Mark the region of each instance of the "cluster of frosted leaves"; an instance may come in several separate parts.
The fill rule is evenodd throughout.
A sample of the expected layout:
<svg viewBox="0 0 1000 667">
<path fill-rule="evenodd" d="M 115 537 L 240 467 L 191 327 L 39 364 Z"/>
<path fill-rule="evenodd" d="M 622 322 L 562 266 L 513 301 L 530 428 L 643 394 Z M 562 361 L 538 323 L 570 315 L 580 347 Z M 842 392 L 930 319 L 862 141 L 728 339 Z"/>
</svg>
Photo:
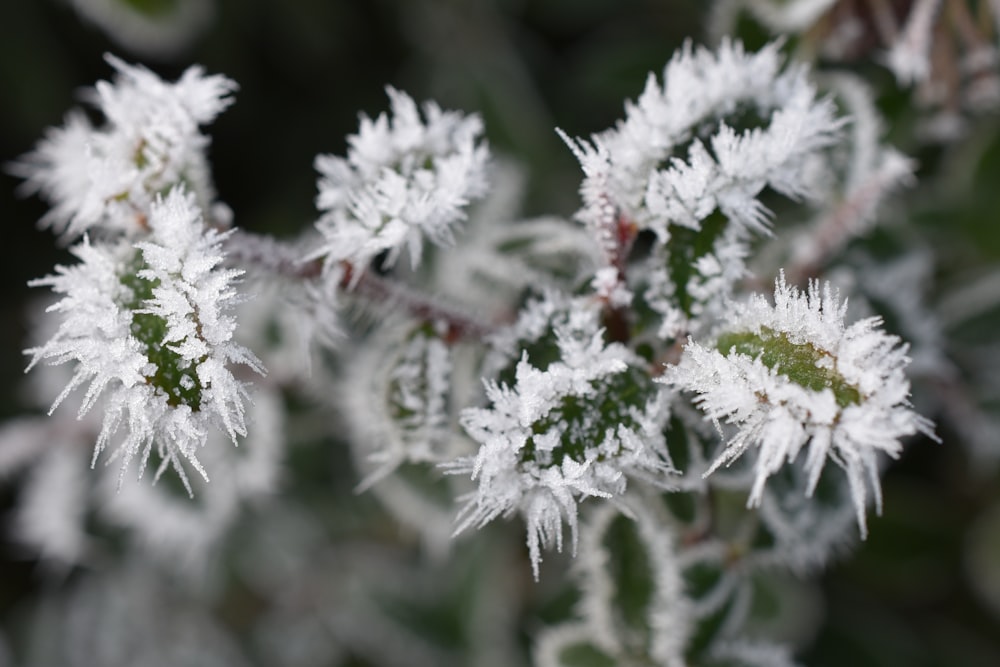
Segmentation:
<svg viewBox="0 0 1000 667">
<path fill-rule="evenodd" d="M 359 133 L 348 137 L 348 156 L 319 155 L 315 163 L 319 174 L 317 205 L 322 214 L 316 224 L 325 241 L 312 256 L 324 258 L 328 265 L 348 261 L 363 271 L 375 257 L 385 254 L 385 266 L 394 264 L 402 250 L 408 250 L 413 265 L 419 264 L 425 239 L 437 245 L 452 245 L 457 225 L 467 219 L 466 206 L 487 193 L 486 166 L 489 154 L 486 145 L 479 140 L 483 125 L 479 118 L 441 109 L 431 101 L 424 105 L 423 119 L 415 102 L 407 94 L 388 87 L 392 116 L 382 113 L 374 121 L 362 115 Z"/>
<path fill-rule="evenodd" d="M 212 17 L 214 6 L 213 0 L 70 0 L 80 16 L 102 30 L 115 42 L 132 52 L 159 58 L 172 56 L 186 48 L 196 38 L 201 35 Z"/>
<path fill-rule="evenodd" d="M 189 67 L 175 83 L 167 83 L 142 66 L 132 66 L 110 55 L 106 59 L 118 71 L 114 82 L 100 81 L 87 97 L 105 119 L 103 126 L 95 127 L 81 111 L 70 112 L 64 126 L 50 129 L 38 146 L 14 165 L 14 172 L 26 179 L 25 190 L 40 193 L 53 206 L 41 222 L 70 238 L 94 228 L 131 235 L 144 234 L 150 209 L 156 198 L 181 185 L 194 194 L 201 209 L 224 216 L 224 207 L 216 205 L 206 155 L 209 140 L 199 128 L 209 123 L 231 103 L 236 84 L 222 75 L 205 75 L 200 67 Z"/>
<path fill-rule="evenodd" d="M 667 519 L 657 509 L 657 503 L 635 503 L 629 505 L 627 516 L 611 505 L 602 505 L 589 512 L 581 527 L 581 559 L 574 573 L 581 589 L 581 597 L 576 606 L 578 619 L 547 628 L 535 642 L 533 663 L 539 667 L 569 667 L 579 665 L 625 665 L 636 664 L 676 667 L 687 665 L 686 650 L 694 630 L 672 532 Z"/>
<path fill-rule="evenodd" d="M 755 476 L 747 504 L 760 505 L 768 478 L 796 459 L 805 448 L 806 494 L 814 492 L 828 458 L 846 472 L 862 535 L 866 533 L 865 515 L 868 486 L 872 488 L 877 508 L 881 507 L 878 454 L 896 457 L 902 450 L 901 438 L 920 432 L 931 435 L 931 425 L 913 411 L 908 401 L 910 384 L 903 371 L 909 361 L 899 339 L 879 329 L 880 320 L 874 317 L 845 325 L 846 306 L 828 284 L 811 283 L 806 293 L 786 284 L 783 274 L 777 279 L 773 306 L 761 295 L 753 295 L 747 303 L 734 307 L 733 316 L 710 348 L 691 340 L 685 348 L 680 362 L 666 371 L 663 380 L 676 388 L 696 393 L 695 402 L 709 419 L 733 425 L 735 432 L 706 475 L 754 450 Z"/>
<path fill-rule="evenodd" d="M 626 117 L 617 126 L 593 137 L 592 143 L 576 142 L 586 175 L 581 190 L 586 206 L 580 216 L 592 224 L 605 214 L 605 201 L 644 229 L 651 229 L 664 241 L 670 237 L 669 224 L 697 229 L 710 212 L 718 209 L 743 226 L 760 231 L 766 230 L 766 211 L 756 198 L 766 185 L 792 198 L 819 194 L 822 150 L 836 141 L 843 124 L 830 100 L 819 100 L 803 66 L 784 67 L 779 43 L 771 43 L 756 53 L 747 54 L 740 43 L 725 40 L 715 52 L 687 44 L 665 67 L 662 86 L 651 74 L 640 98 L 626 106 Z M 766 125 L 742 132 L 725 121 L 741 122 L 740 116 L 758 116 Z"/>
<path fill-rule="evenodd" d="M 626 490 L 629 475 L 667 486 L 672 471 L 663 436 L 663 425 L 668 416 L 665 394 L 658 389 L 641 360 L 619 343 L 606 344 L 598 322 L 599 311 L 585 300 L 576 300 L 568 311 L 555 312 L 517 323 L 526 330 L 551 328 L 552 349 L 523 349 L 509 382 L 487 382 L 488 408 L 468 408 L 461 413 L 460 424 L 480 446 L 477 455 L 460 458 L 447 466 L 452 473 L 470 473 L 479 486 L 460 513 L 458 533 L 471 526 L 482 526 L 496 518 L 519 512 L 527 522 L 527 543 L 536 578 L 543 548 L 562 547 L 562 523 L 569 524 L 575 553 L 579 502 L 587 497 L 620 498 Z M 546 308 L 537 307 L 536 312 L 545 314 Z"/>
<path fill-rule="evenodd" d="M 63 298 L 48 310 L 62 317 L 59 328 L 47 343 L 28 350 L 32 366 L 43 361 L 51 364 L 76 363 L 72 378 L 56 400 L 53 409 L 77 388 L 86 386 L 79 414 L 87 414 L 101 399 L 104 414 L 94 453 L 95 462 L 103 450 L 112 446 L 124 472 L 134 457 L 140 456 L 140 475 L 155 448 L 161 471 L 172 465 L 187 483 L 181 462 L 186 461 L 207 478 L 196 454 L 206 440 L 210 425 L 219 427 L 235 442 L 237 435 L 246 435 L 244 412 L 247 397 L 245 385 L 233 375 L 228 366 L 238 364 L 263 373 L 259 360 L 247 349 L 232 340 L 236 324 L 231 310 L 241 299 L 234 286 L 242 271 L 221 268 L 223 235 L 206 227 L 192 195 L 176 189 L 152 204 L 148 220 L 149 234 L 134 244 L 125 239 L 99 245 L 84 241 L 70 249 L 81 260 L 73 266 L 58 266 L 55 273 L 32 284 L 50 287 Z M 125 431 L 121 442 L 114 442 L 119 431 Z"/>
<path fill-rule="evenodd" d="M 655 234 L 654 258 L 643 273 L 655 277 L 640 288 L 663 320 L 660 336 L 671 338 L 683 333 L 687 320 L 705 315 L 704 309 L 722 305 L 734 282 L 745 275 L 746 244 L 752 232 L 767 233 L 770 213 L 759 199 L 765 187 L 794 200 L 815 200 L 829 189 L 831 167 L 828 152 L 841 138 L 844 122 L 831 98 L 819 98 L 802 65 L 784 66 L 779 43 L 771 43 L 756 53 L 746 53 L 740 43 L 724 40 L 716 51 L 686 45 L 665 67 L 661 85 L 651 74 L 638 101 L 626 105 L 626 117 L 614 127 L 587 140 L 569 141 L 585 172 L 581 190 L 584 206 L 577 216 L 603 242 L 613 240 L 623 223 Z"/>
</svg>

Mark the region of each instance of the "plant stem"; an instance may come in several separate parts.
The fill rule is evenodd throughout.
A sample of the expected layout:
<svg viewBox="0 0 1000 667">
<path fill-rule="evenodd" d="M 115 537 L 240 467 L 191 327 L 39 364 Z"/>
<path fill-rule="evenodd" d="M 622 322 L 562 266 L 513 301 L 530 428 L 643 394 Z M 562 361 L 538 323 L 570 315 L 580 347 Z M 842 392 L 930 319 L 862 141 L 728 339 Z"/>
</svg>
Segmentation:
<svg viewBox="0 0 1000 667">
<path fill-rule="evenodd" d="M 487 322 L 396 281 L 366 270 L 359 274 L 350 262 L 341 262 L 337 272 L 325 267 L 321 259 L 304 260 L 297 248 L 272 237 L 235 229 L 226 237 L 225 245 L 228 256 L 238 264 L 260 268 L 285 277 L 298 280 L 317 280 L 336 275 L 340 289 L 379 305 L 403 309 L 413 317 L 444 328 L 443 338 L 448 344 L 463 339 L 482 340 L 504 323 L 500 317 Z"/>
</svg>

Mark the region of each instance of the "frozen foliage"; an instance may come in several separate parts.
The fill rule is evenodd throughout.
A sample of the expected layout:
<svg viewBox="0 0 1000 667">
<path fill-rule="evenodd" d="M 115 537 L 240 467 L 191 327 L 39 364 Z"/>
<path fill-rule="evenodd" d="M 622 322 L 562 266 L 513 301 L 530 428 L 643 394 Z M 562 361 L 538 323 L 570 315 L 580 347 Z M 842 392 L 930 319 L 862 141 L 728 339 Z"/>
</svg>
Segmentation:
<svg viewBox="0 0 1000 667">
<path fill-rule="evenodd" d="M 654 507 L 644 503 L 628 506 L 628 517 L 606 504 L 592 512 L 582 529 L 581 545 L 585 555 L 575 573 L 583 594 L 577 608 L 586 630 L 583 637 L 616 658 L 617 664 L 626 663 L 640 655 L 648 655 L 652 664 L 668 667 L 681 667 L 686 663 L 684 653 L 692 630 L 691 617 L 673 537 L 669 531 L 662 530 L 666 517 Z M 626 568 L 641 571 L 651 584 L 649 597 L 623 613 L 615 613 L 615 599 L 627 594 L 621 589 L 628 586 Z M 636 548 L 627 564 L 617 562 L 611 552 L 614 542 L 633 541 Z M 547 662 L 539 656 L 544 655 L 547 637 L 539 642 L 536 661 L 540 666 Z"/>
<path fill-rule="evenodd" d="M 718 660 L 722 660 L 729 664 L 744 665 L 748 667 L 800 667 L 800 663 L 794 660 L 788 648 L 782 645 L 760 642 L 752 642 L 748 640 L 741 640 L 721 644 L 712 651 L 712 657 Z"/>
<path fill-rule="evenodd" d="M 584 206 L 576 215 L 590 230 L 604 253 L 604 268 L 595 275 L 594 290 L 615 307 L 628 307 L 636 293 L 659 315 L 658 336 L 671 341 L 710 329 L 738 282 L 747 276 L 746 260 L 752 236 L 770 233 L 771 213 L 760 199 L 766 189 L 814 205 L 831 196 L 840 176 L 833 150 L 844 138 L 845 121 L 830 96 L 820 96 L 802 65 L 784 65 L 779 42 L 772 42 L 756 53 L 747 53 L 740 43 L 724 39 L 716 52 L 688 44 L 668 62 L 660 82 L 651 74 L 639 99 L 626 105 L 626 116 L 615 127 L 593 136 L 590 141 L 565 139 L 583 166 L 584 177 L 580 190 Z M 654 233 L 656 240 L 649 263 L 630 273 L 627 261 L 632 243 L 643 230 Z"/>
<path fill-rule="evenodd" d="M 525 657 L 523 610 L 543 618 L 530 653 L 540 666 L 593 664 L 787 667 L 820 613 L 813 589 L 781 578 L 815 573 L 866 534 L 867 504 L 882 508 L 880 465 L 902 453 L 904 437 L 934 432 L 911 405 L 908 377 L 955 375 L 940 327 L 926 324 L 925 281 L 937 268 L 924 256 L 884 259 L 863 238 L 881 221 L 886 199 L 914 178 L 915 163 L 885 143 L 873 91 L 853 74 L 813 76 L 805 64 L 785 61 L 780 38 L 753 54 L 726 38 L 714 50 L 685 44 L 611 128 L 583 140 L 561 135 L 583 170 L 577 219 L 518 216 L 525 180 L 509 161 L 490 162 L 479 117 L 422 105 L 390 86 L 388 111 L 361 121 L 344 157 L 320 154 L 316 226 L 290 241 L 237 229 L 213 191 L 204 126 L 229 105 L 235 82 L 191 68 L 175 84 L 108 56 L 118 75 L 88 93 L 101 123 L 75 111 L 12 168 L 53 207 L 42 222 L 60 234 L 77 260 L 32 283 L 56 296 L 25 354 L 50 416 L 26 417 L 0 427 L 0 479 L 21 479 L 11 525 L 17 541 L 54 566 L 121 569 L 134 595 L 120 596 L 114 578 L 83 573 L 40 619 L 73 639 L 69 648 L 27 651 L 28 664 L 122 664 L 138 660 L 302 665 L 510 665 Z M 743 0 L 755 13 L 804 31 L 839 2 Z M 876 316 L 847 323 L 847 304 L 820 276 L 825 271 L 862 300 L 862 316 L 881 310 L 914 344 L 916 363 Z M 564 547 L 576 557 L 565 579 L 540 573 L 543 555 Z M 158 633 L 156 608 L 172 623 L 192 608 L 213 609 L 199 633 L 182 623 Z M 982 310 L 992 282 L 950 306 L 959 319 Z M 492 529 L 454 547 L 454 537 L 516 516 L 520 538 Z M 784 263 L 772 300 L 747 292 Z M 94 617 L 118 624 L 111 634 L 95 632 Z M 161 5 L 122 1 L 140 14 Z M 190 646 L 170 645 L 176 633 L 193 636 Z M 164 583 L 196 583 L 197 596 Z M 100 460 L 118 464 L 111 470 L 89 471 Z M 911 23 L 933 4 L 915 3 Z M 893 229 L 878 240 L 891 252 Z"/>
<path fill-rule="evenodd" d="M 317 206 L 324 213 L 317 224 L 326 241 L 314 256 L 324 257 L 327 263 L 352 262 L 360 272 L 375 258 L 386 252 L 385 265 L 391 266 L 404 248 L 408 250 L 413 264 L 419 264 L 425 238 L 438 245 L 451 245 L 454 241 L 455 229 L 466 217 L 465 206 L 486 194 L 485 170 L 488 154 L 485 144 L 478 141 L 483 127 L 478 117 L 443 111 L 433 102 L 425 104 L 423 121 L 415 102 L 404 93 L 390 87 L 386 89 L 391 103 L 391 118 L 383 113 L 375 120 L 362 116 L 359 133 L 348 138 L 349 148 L 347 158 L 321 154 L 315 161 L 320 175 Z"/>
<path fill-rule="evenodd" d="M 124 471 L 134 456 L 141 456 L 140 475 L 155 446 L 161 462 L 158 475 L 170 464 L 186 479 L 181 464 L 186 460 L 205 476 L 196 451 L 206 442 L 209 425 L 218 425 L 233 439 L 246 434 L 244 407 L 246 392 L 243 383 L 234 377 L 228 366 L 241 363 L 260 373 L 264 370 L 251 352 L 231 339 L 236 325 L 230 311 L 239 298 L 233 286 L 241 271 L 221 268 L 221 235 L 205 227 L 192 196 L 176 189 L 151 206 L 146 240 L 134 245 L 123 239 L 107 245 L 93 245 L 86 239 L 71 250 L 80 261 L 77 265 L 57 267 L 56 273 L 32 284 L 50 287 L 64 298 L 49 309 L 63 316 L 61 327 L 46 344 L 27 350 L 33 366 L 41 361 L 58 364 L 75 361 L 74 375 L 53 405 L 54 410 L 75 388 L 87 385 L 79 414 L 86 414 L 103 396 L 105 413 L 94 453 L 94 462 L 105 448 L 114 447 Z M 115 445 L 113 438 L 124 425 L 125 438 Z"/>
<path fill-rule="evenodd" d="M 69 0 L 81 16 L 107 33 L 110 38 L 129 50 L 149 56 L 169 56 L 184 49 L 199 35 L 212 17 L 214 6 L 213 0 L 170 0 L 166 2 L 126 0 Z"/>
<path fill-rule="evenodd" d="M 592 142 L 570 142 L 586 174 L 581 189 L 585 207 L 578 216 L 588 225 L 600 228 L 620 214 L 643 229 L 652 229 L 663 242 L 670 237 L 669 224 L 698 229 L 706 217 L 717 209 L 747 230 L 767 231 L 767 211 L 757 198 L 766 185 L 792 198 L 815 196 L 821 193 L 822 150 L 837 141 L 842 124 L 830 99 L 819 99 L 802 66 L 783 67 L 777 41 L 754 54 L 747 54 L 740 44 L 726 40 L 716 52 L 688 45 L 670 61 L 664 71 L 662 85 L 651 75 L 639 100 L 626 106 L 626 118 L 614 128 L 594 136 Z M 736 124 L 756 115 L 763 119 L 761 126 L 741 131 Z"/>
<path fill-rule="evenodd" d="M 118 474 L 93 474 L 87 450 L 101 424 L 92 413 L 80 421 L 64 409 L 49 417 L 28 417 L 0 428 L 0 474 L 7 475 L 22 472 L 23 478 L 12 530 L 18 542 L 41 556 L 45 565 L 55 570 L 78 564 L 92 565 L 99 561 L 102 549 L 100 533 L 110 528 L 124 531 L 136 552 L 188 575 L 204 572 L 215 557 L 214 553 L 248 501 L 267 495 L 275 488 L 282 443 L 283 416 L 275 394 L 256 392 L 254 427 L 240 448 L 223 447 L 224 434 L 210 433 L 211 446 L 207 447 L 203 457 L 208 467 L 226 472 L 210 483 L 197 479 L 191 480 L 196 491 L 195 501 L 169 484 L 118 484 Z"/>
<path fill-rule="evenodd" d="M 846 307 L 827 283 L 822 289 L 815 281 L 804 294 L 787 284 L 783 274 L 776 282 L 774 305 L 758 294 L 739 306 L 712 348 L 690 341 L 679 364 L 669 369 L 664 380 L 677 388 L 697 393 L 695 401 L 708 418 L 733 424 L 738 428 L 708 473 L 743 456 L 749 448 L 756 448 L 755 479 L 747 504 L 759 505 L 766 480 L 788 463 L 793 463 L 808 444 L 804 466 L 808 474 L 807 495 L 815 489 L 828 457 L 844 470 L 849 480 L 861 534 L 865 534 L 866 487 L 871 487 L 879 512 L 882 501 L 879 480 L 878 453 L 896 457 L 902 452 L 901 438 L 919 432 L 931 435 L 931 425 L 912 410 L 908 401 L 910 385 L 903 371 L 909 360 L 898 338 L 879 330 L 880 320 L 876 316 L 845 326 Z"/>
<path fill-rule="evenodd" d="M 638 362 L 621 344 L 605 344 L 593 310 L 580 308 L 555 319 L 553 328 L 561 359 L 542 369 L 531 365 L 526 352 L 516 366 L 514 383 L 510 386 L 491 382 L 485 386 L 490 407 L 465 409 L 461 417 L 462 426 L 481 446 L 477 455 L 458 460 L 449 467 L 453 473 L 470 473 L 480 486 L 463 508 L 457 533 L 471 526 L 482 526 L 500 516 L 521 512 L 527 523 L 527 541 L 536 578 L 543 547 L 562 548 L 562 522 L 569 524 L 574 554 L 576 549 L 578 502 L 588 497 L 615 498 L 625 493 L 628 473 L 666 483 L 671 468 L 661 432 L 667 409 L 661 395 L 652 385 L 646 387 L 632 365 Z"/>
<path fill-rule="evenodd" d="M 387 341 L 358 350 L 349 366 L 342 397 L 343 412 L 357 442 L 368 452 L 367 463 L 374 468 L 358 487 L 363 490 L 389 475 L 403 463 L 436 463 L 444 460 L 452 436 L 451 399 L 451 361 L 449 349 L 440 339 L 421 330 L 413 331 L 409 324 L 389 321 L 378 334 Z"/>
<path fill-rule="evenodd" d="M 69 113 L 64 127 L 51 129 L 37 147 L 12 168 L 26 180 L 25 189 L 39 192 L 53 207 L 41 222 L 72 238 L 92 228 L 134 235 L 144 233 L 150 208 L 157 196 L 182 183 L 198 198 L 198 204 L 208 212 L 215 201 L 206 155 L 209 140 L 198 128 L 213 121 L 231 102 L 236 83 L 220 75 L 206 76 L 200 67 L 189 67 L 176 83 L 167 83 L 145 68 L 129 65 L 110 55 L 106 59 L 118 71 L 114 82 L 100 81 L 86 97 L 105 119 L 105 125 L 95 128 L 80 111 Z"/>
</svg>

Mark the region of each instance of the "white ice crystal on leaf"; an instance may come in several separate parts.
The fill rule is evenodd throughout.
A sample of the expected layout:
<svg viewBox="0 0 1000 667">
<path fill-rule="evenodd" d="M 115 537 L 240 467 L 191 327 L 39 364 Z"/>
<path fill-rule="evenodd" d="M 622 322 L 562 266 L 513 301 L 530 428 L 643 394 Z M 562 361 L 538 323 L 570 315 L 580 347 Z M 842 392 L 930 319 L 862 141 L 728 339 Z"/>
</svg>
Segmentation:
<svg viewBox="0 0 1000 667">
<path fill-rule="evenodd" d="M 747 275 L 746 260 L 752 235 L 769 233 L 771 213 L 760 198 L 767 189 L 796 201 L 822 202 L 839 178 L 835 149 L 843 138 L 846 121 L 831 97 L 819 97 L 804 64 L 784 65 L 780 42 L 772 42 L 756 53 L 747 53 L 739 42 L 724 39 L 716 51 L 686 44 L 666 65 L 661 82 L 651 74 L 639 99 L 626 104 L 625 119 L 587 141 L 565 139 L 582 165 L 584 177 L 580 190 L 584 206 L 577 214 L 605 253 L 604 272 L 594 286 L 599 295 L 615 305 L 624 305 L 637 293 L 662 317 L 658 333 L 667 340 L 707 330 L 725 307 L 735 283 Z M 646 271 L 629 272 L 628 256 L 632 241 L 644 230 L 655 236 Z"/>
<path fill-rule="evenodd" d="M 582 165 L 585 177 L 580 189 L 585 204 L 578 217 L 589 226 L 605 227 L 611 215 L 622 215 L 643 229 L 652 229 L 663 242 L 670 237 L 669 224 L 699 229 L 702 221 L 716 209 L 748 230 L 766 231 L 767 212 L 757 197 L 766 186 L 793 198 L 817 196 L 823 170 L 822 150 L 837 142 L 843 122 L 830 99 L 818 99 L 804 66 L 783 67 L 779 41 L 771 43 L 755 54 L 747 54 L 739 42 L 724 40 L 716 52 L 687 44 L 665 67 L 662 86 L 652 74 L 637 102 L 626 104 L 626 117 L 613 128 L 594 136 L 591 142 L 569 142 Z M 757 115 L 760 126 L 740 131 L 736 125 Z"/>
<path fill-rule="evenodd" d="M 133 0 L 69 0 L 81 16 L 107 33 L 111 39 L 132 51 L 152 56 L 170 56 L 184 49 L 200 34 L 212 16 L 214 8 L 212 0 L 172 0 L 156 2 L 137 2 Z"/>
<path fill-rule="evenodd" d="M 100 81 L 86 98 L 104 116 L 104 125 L 95 128 L 81 112 L 70 113 L 64 127 L 51 129 L 34 150 L 12 166 L 13 172 L 26 179 L 25 190 L 40 193 L 53 207 L 41 221 L 71 239 L 94 227 L 133 234 L 145 233 L 150 207 L 157 197 L 180 183 L 197 196 L 199 205 L 207 211 L 213 204 L 214 192 L 206 156 L 209 139 L 199 129 L 209 123 L 231 103 L 236 84 L 222 75 L 206 76 L 200 67 L 189 67 L 175 83 L 167 83 L 142 66 L 132 66 L 108 54 L 107 61 L 118 71 L 114 82 Z"/>
<path fill-rule="evenodd" d="M 489 407 L 464 409 L 460 420 L 467 433 L 481 445 L 478 454 L 451 462 L 448 467 L 451 473 L 470 473 L 479 486 L 460 513 L 457 533 L 471 526 L 480 527 L 498 517 L 520 512 L 527 522 L 527 542 L 534 572 L 537 579 L 541 548 L 562 547 L 562 522 L 569 524 L 575 554 L 577 534 L 577 503 L 588 497 L 614 498 L 625 493 L 628 474 L 663 483 L 671 468 L 662 431 L 667 412 L 664 399 L 639 361 L 619 343 L 605 344 L 595 310 L 581 307 L 553 319 L 558 359 L 541 369 L 530 364 L 526 351 L 517 364 L 513 384 L 486 383 Z"/>
<path fill-rule="evenodd" d="M 328 263 L 351 261 L 362 272 L 376 256 L 386 252 L 385 264 L 392 265 L 404 248 L 408 249 L 413 265 L 419 264 L 425 238 L 438 245 L 451 245 L 456 226 L 466 218 L 466 205 L 485 195 L 487 187 L 485 171 L 489 151 L 479 139 L 483 125 L 478 117 L 442 110 L 433 101 L 424 104 L 423 119 L 414 101 L 404 93 L 388 86 L 392 117 L 381 113 L 374 121 L 362 115 L 359 133 L 348 137 L 348 156 L 319 155 L 315 164 L 320 173 L 317 207 L 323 212 L 316 225 L 325 237 L 325 244 L 312 256 L 325 257 Z"/>
<path fill-rule="evenodd" d="M 56 267 L 56 273 L 31 284 L 50 287 L 64 298 L 48 309 L 63 316 L 61 326 L 47 343 L 26 351 L 32 357 L 30 367 L 43 361 L 53 364 L 76 362 L 73 377 L 53 405 L 54 410 L 75 388 L 87 385 L 79 414 L 88 413 L 102 396 L 104 400 L 104 415 L 94 454 L 94 461 L 124 425 L 126 433 L 112 458 L 122 458 L 122 472 L 137 454 L 143 471 L 155 444 L 161 462 L 158 474 L 171 464 L 186 482 L 181 463 L 185 460 L 207 477 L 195 454 L 206 441 L 209 425 L 215 423 L 232 439 L 246 434 L 244 419 L 245 386 L 229 371 L 230 364 L 241 364 L 263 373 L 260 363 L 250 351 L 231 340 L 236 324 L 230 311 L 241 298 L 233 286 L 241 271 L 221 268 L 223 235 L 206 228 L 192 196 L 177 188 L 151 205 L 148 237 L 135 245 L 124 239 L 106 245 L 94 245 L 86 238 L 71 249 L 81 263 Z"/>
<path fill-rule="evenodd" d="M 866 534 L 865 514 L 868 485 L 872 489 L 878 511 L 882 508 L 877 454 L 900 455 L 903 437 L 921 432 L 932 436 L 931 424 L 912 410 L 908 401 L 910 384 L 903 371 L 909 360 L 898 338 L 879 330 L 880 318 L 873 317 L 845 326 L 846 305 L 827 283 L 822 289 L 815 281 L 804 294 L 786 284 L 783 273 L 777 280 L 773 307 L 764 297 L 755 294 L 746 304 L 737 306 L 713 348 L 689 341 L 678 365 L 668 368 L 663 381 L 696 394 L 695 402 L 711 420 L 732 423 L 737 429 L 707 474 L 741 457 L 748 449 L 756 448 L 755 477 L 748 504 L 759 505 L 766 480 L 806 449 L 804 468 L 808 475 L 807 494 L 813 493 L 828 458 L 846 471 L 861 533 Z"/>
</svg>

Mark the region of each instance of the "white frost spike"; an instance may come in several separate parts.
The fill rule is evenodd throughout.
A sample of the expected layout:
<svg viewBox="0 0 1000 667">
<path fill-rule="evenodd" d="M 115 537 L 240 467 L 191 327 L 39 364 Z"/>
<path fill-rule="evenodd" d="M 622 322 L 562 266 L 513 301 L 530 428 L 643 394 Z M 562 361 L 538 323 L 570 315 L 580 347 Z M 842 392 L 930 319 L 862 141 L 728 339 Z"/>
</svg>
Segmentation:
<svg viewBox="0 0 1000 667">
<path fill-rule="evenodd" d="M 231 340 L 236 324 L 230 311 L 241 298 L 232 287 L 241 272 L 220 269 L 222 235 L 205 228 L 193 196 L 176 189 L 151 207 L 148 240 L 135 246 L 122 239 L 111 245 L 95 246 L 86 239 L 71 250 L 82 262 L 70 267 L 58 266 L 55 274 L 31 283 L 37 286 L 47 285 L 64 297 L 48 310 L 62 314 L 63 322 L 47 344 L 25 351 L 32 357 L 29 369 L 41 360 L 54 364 L 77 362 L 73 377 L 54 403 L 53 410 L 77 387 L 87 385 L 79 414 L 86 414 L 103 396 L 105 413 L 93 456 L 95 461 L 122 426 L 127 433 L 111 458 L 122 458 L 122 472 L 136 455 L 141 455 L 141 473 L 155 445 L 162 463 L 158 474 L 171 464 L 186 482 L 181 463 L 185 460 L 207 478 L 195 454 L 207 438 L 209 423 L 219 424 L 232 440 L 246 433 L 244 418 L 245 386 L 228 371 L 229 364 L 243 364 L 262 374 L 261 364 L 249 350 Z M 152 341 L 135 319 L 137 315 L 155 316 L 165 326 L 162 338 Z M 126 282 L 150 284 L 152 297 L 139 304 L 131 304 L 138 297 Z M 164 347 L 175 355 L 170 368 L 157 366 Z M 140 253 L 143 268 L 133 274 Z M 196 389 L 197 399 L 186 393 Z"/>
<path fill-rule="evenodd" d="M 325 257 L 328 264 L 346 260 L 354 263 L 360 273 L 378 254 L 387 253 L 385 265 L 392 265 L 404 248 L 408 249 L 413 265 L 419 264 L 424 238 L 438 245 L 449 245 L 453 242 L 455 227 L 466 218 L 465 208 L 473 201 L 485 196 L 487 187 L 485 174 L 488 152 L 485 144 L 479 141 L 482 125 L 478 117 L 443 111 L 431 101 L 424 105 L 424 121 L 413 100 L 404 93 L 388 87 L 392 118 L 383 113 L 374 121 L 362 115 L 359 133 L 348 138 L 348 156 L 319 155 L 314 164 L 320 173 L 317 207 L 323 212 L 317 224 L 326 241 L 311 257 Z"/>
<path fill-rule="evenodd" d="M 585 205 L 577 217 L 591 226 L 615 210 L 642 229 L 650 229 L 666 242 L 671 224 L 699 229 L 703 218 L 717 209 L 747 230 L 767 231 L 767 211 L 756 197 L 768 186 L 793 199 L 819 195 L 826 170 L 822 152 L 837 141 L 845 119 L 837 117 L 835 105 L 828 99 L 819 99 L 802 66 L 783 67 L 779 42 L 773 42 L 754 54 L 747 54 L 740 43 L 725 39 L 716 52 L 687 45 L 665 66 L 662 87 L 651 74 L 637 102 L 626 104 L 626 116 L 617 126 L 593 137 L 592 142 L 570 142 L 585 171 L 581 189 Z M 749 110 L 761 118 L 760 127 L 740 132 L 727 125 L 727 118 Z M 686 155 L 679 152 L 687 144 Z"/>
<path fill-rule="evenodd" d="M 741 457 L 749 448 L 757 448 L 755 479 L 747 505 L 759 505 L 767 478 L 795 459 L 808 444 L 804 466 L 809 477 L 807 493 L 813 493 L 828 457 L 846 471 L 862 536 L 866 534 L 865 511 L 868 486 L 873 490 L 877 511 L 882 510 L 877 455 L 881 452 L 896 458 L 902 449 L 900 438 L 920 432 L 933 437 L 931 424 L 912 410 L 908 402 L 909 383 L 903 371 L 909 360 L 898 338 L 879 330 L 880 319 L 870 318 L 845 326 L 845 306 L 830 286 L 811 283 L 806 294 L 786 284 L 783 273 L 776 282 L 774 306 L 757 294 L 745 305 L 737 306 L 726 331 L 759 335 L 770 340 L 780 336 L 786 344 L 814 350 L 818 360 L 815 372 L 835 375 L 855 394 L 857 400 L 839 400 L 830 386 L 817 390 L 798 384 L 782 373 L 781 362 L 769 369 L 759 354 L 755 359 L 734 349 L 727 354 L 692 341 L 686 346 L 680 364 L 668 368 L 662 381 L 698 394 L 694 402 L 714 421 L 724 420 L 738 428 L 707 474 Z"/>
<path fill-rule="evenodd" d="M 118 71 L 114 82 L 99 81 L 87 98 L 106 118 L 103 127 L 93 127 L 81 112 L 69 114 L 64 128 L 51 129 L 37 147 L 13 166 L 13 173 L 26 179 L 25 191 L 41 193 L 53 207 L 41 222 L 72 239 L 95 227 L 133 235 L 144 232 L 145 219 L 157 194 L 183 183 L 198 196 L 200 206 L 207 210 L 215 197 L 205 153 L 210 140 L 198 128 L 209 123 L 231 103 L 236 83 L 220 75 L 206 76 L 200 67 L 190 67 L 176 83 L 168 83 L 143 67 L 129 65 L 108 54 L 107 61 Z"/>
<path fill-rule="evenodd" d="M 529 364 L 526 353 L 517 365 L 514 387 L 486 383 L 489 408 L 468 408 L 461 415 L 461 423 L 470 436 L 481 445 L 478 455 L 459 459 L 445 466 L 453 474 L 470 474 L 479 484 L 478 491 L 470 495 L 459 516 L 458 533 L 471 526 L 480 527 L 499 517 L 519 511 L 527 522 L 527 542 L 534 573 L 537 579 L 542 547 L 562 549 L 562 522 L 569 524 L 574 554 L 577 537 L 577 502 L 587 497 L 614 498 L 624 493 L 627 485 L 626 475 L 640 476 L 663 484 L 663 475 L 671 470 L 662 431 L 668 412 L 658 391 L 642 409 L 630 407 L 617 426 L 605 428 L 594 422 L 602 417 L 599 412 L 585 414 L 578 420 L 561 413 L 565 400 L 585 401 L 602 395 L 618 375 L 629 371 L 628 363 L 636 361 L 621 344 L 605 345 L 594 310 L 577 309 L 553 323 L 560 357 L 543 371 Z M 581 453 L 572 453 L 565 441 L 581 442 Z"/>
</svg>

